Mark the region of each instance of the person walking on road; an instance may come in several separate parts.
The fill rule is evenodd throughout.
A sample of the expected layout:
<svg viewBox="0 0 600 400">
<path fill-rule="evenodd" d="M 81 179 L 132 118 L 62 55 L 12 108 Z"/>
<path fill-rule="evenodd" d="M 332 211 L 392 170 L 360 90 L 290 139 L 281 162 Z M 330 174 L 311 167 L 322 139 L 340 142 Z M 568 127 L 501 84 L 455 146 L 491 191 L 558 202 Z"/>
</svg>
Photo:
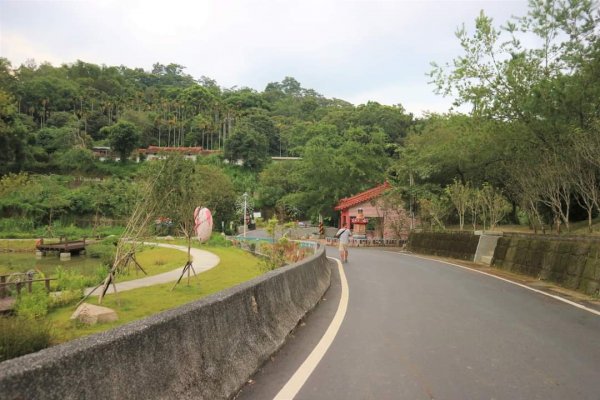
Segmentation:
<svg viewBox="0 0 600 400">
<path fill-rule="evenodd" d="M 349 237 L 352 236 L 351 231 L 348 226 L 340 229 L 336 235 L 339 239 L 339 246 L 340 258 L 345 264 L 348 260 L 348 251 Z"/>
</svg>

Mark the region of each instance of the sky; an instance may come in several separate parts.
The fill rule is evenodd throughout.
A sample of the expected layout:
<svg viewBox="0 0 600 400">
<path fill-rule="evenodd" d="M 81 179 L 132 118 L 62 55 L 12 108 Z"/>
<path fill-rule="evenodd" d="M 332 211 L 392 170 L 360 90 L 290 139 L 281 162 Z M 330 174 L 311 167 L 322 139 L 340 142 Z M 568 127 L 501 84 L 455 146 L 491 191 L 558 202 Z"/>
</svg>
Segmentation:
<svg viewBox="0 0 600 400">
<path fill-rule="evenodd" d="M 394 0 L 337 1 L 333 0 L 252 0 L 191 0 L 60 0 L 0 0 L 0 56 L 9 59 L 15 68 L 28 59 L 58 65 L 79 60 L 95 64 L 118 65 L 149 70 L 156 61 L 163 64 L 176 63 L 186 67 L 185 72 L 196 78 L 207 76 L 224 88 L 247 87 L 262 91 L 269 82 L 278 82 L 287 76 L 294 77 L 305 88 L 313 89 L 327 97 L 342 99 L 357 105 L 372 101 L 390 105 L 400 104 L 418 117 L 427 112 L 447 112 L 453 100 L 436 95 L 427 75 L 433 61 L 444 64 L 462 53 L 454 32 L 463 24 L 472 31 L 475 19 L 482 9 L 500 25 L 515 15 L 522 16 L 527 12 L 527 0 L 416 1 Z"/>
</svg>

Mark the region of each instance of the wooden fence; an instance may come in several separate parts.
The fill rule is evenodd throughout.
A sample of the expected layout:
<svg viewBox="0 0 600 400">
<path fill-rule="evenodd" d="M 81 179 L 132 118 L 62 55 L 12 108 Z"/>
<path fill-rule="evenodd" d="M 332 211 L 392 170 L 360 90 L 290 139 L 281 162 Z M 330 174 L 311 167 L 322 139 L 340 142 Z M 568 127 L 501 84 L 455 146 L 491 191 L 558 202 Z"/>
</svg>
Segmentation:
<svg viewBox="0 0 600 400">
<path fill-rule="evenodd" d="M 57 279 L 55 278 L 45 278 L 35 279 L 35 274 L 25 273 L 16 273 L 8 275 L 0 275 L 0 298 L 4 298 L 9 297 L 10 293 L 8 289 L 12 286 L 14 286 L 16 290 L 17 295 L 21 294 L 21 289 L 26 288 L 29 293 L 33 292 L 32 291 L 33 283 L 38 282 L 44 282 L 45 287 L 48 292 L 50 292 L 50 281 Z"/>
</svg>

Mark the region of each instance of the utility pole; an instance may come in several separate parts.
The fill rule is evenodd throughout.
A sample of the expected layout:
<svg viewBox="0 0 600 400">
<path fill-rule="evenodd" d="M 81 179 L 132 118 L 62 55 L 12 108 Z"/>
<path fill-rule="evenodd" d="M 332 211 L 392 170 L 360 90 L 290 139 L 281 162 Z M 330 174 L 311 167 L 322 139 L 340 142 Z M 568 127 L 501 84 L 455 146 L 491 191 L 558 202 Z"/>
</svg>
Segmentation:
<svg viewBox="0 0 600 400">
<path fill-rule="evenodd" d="M 247 203 L 248 193 L 246 192 L 245 191 L 243 195 L 244 201 L 244 207 L 243 226 L 243 236 L 246 237 L 247 223 Z"/>
<path fill-rule="evenodd" d="M 414 178 L 412 170 L 409 173 L 409 182 L 410 192 L 409 207 L 410 219 L 411 217 L 410 224 L 410 231 L 414 230 L 414 199 L 413 190 L 414 182 Z"/>
</svg>

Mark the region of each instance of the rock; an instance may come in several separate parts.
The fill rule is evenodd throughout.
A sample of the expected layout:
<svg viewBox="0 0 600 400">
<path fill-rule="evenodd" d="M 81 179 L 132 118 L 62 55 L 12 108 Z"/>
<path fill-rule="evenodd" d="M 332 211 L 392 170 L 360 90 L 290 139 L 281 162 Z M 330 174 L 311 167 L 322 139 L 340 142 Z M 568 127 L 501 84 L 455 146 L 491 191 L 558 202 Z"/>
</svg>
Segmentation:
<svg viewBox="0 0 600 400">
<path fill-rule="evenodd" d="M 166 241 L 172 241 L 174 240 L 173 236 L 172 236 L 168 235 L 170 236 L 165 236 L 164 239 Z"/>
<path fill-rule="evenodd" d="M 113 310 L 109 308 L 95 305 L 87 303 L 82 303 L 76 310 L 69 319 L 76 319 L 85 324 L 92 325 L 99 323 L 103 323 L 110 322 L 118 320 L 117 313 Z"/>
</svg>

